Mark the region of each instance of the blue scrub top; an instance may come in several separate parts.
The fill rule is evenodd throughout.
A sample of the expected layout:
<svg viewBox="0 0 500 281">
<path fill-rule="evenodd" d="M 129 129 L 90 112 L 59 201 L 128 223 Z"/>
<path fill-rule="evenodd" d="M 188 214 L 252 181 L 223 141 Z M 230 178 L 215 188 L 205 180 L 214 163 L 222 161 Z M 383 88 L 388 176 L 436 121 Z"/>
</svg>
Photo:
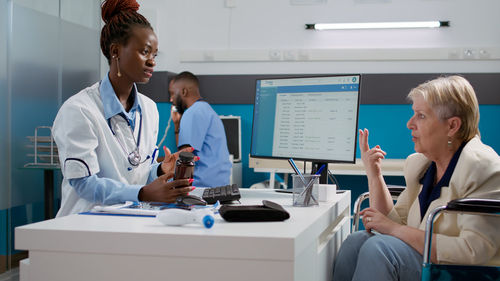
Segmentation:
<svg viewBox="0 0 500 281">
<path fill-rule="evenodd" d="M 232 165 L 229 159 L 229 155 L 224 127 L 220 118 L 207 102 L 201 101 L 197 101 L 186 110 L 182 116 L 180 123 L 178 142 L 179 147 L 190 145 L 195 149 L 193 153 L 201 158 L 195 163 L 194 180 L 193 185 L 200 187 L 211 187 L 229 185 L 230 176 Z"/>
</svg>

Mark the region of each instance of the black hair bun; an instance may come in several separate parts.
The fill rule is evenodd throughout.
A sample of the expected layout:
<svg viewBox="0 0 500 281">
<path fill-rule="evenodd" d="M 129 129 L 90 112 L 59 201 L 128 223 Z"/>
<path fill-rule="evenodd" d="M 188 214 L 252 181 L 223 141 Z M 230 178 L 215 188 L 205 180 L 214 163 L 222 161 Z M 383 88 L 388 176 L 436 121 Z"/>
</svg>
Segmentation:
<svg viewBox="0 0 500 281">
<path fill-rule="evenodd" d="M 138 11 L 138 10 L 140 6 L 137 2 L 136 0 L 106 0 L 102 3 L 101 7 L 102 11 L 102 18 L 105 23 L 109 22 L 111 18 L 118 14 L 122 11 L 134 11 L 134 12 Z"/>
</svg>

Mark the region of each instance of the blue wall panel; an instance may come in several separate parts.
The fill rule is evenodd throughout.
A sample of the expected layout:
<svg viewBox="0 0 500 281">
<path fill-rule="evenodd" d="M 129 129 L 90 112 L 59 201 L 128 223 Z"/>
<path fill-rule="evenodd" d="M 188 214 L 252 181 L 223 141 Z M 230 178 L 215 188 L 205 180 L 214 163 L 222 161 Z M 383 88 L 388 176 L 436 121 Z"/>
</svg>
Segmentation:
<svg viewBox="0 0 500 281">
<path fill-rule="evenodd" d="M 383 150 L 387 152 L 386 157 L 400 159 L 405 157 L 414 152 L 410 132 L 405 125 L 412 115 L 411 105 L 360 105 L 358 127 L 361 129 L 365 128 L 369 130 L 369 143 L 370 147 L 380 145 Z M 360 158 L 359 146 L 356 153 L 356 157 Z"/>
<path fill-rule="evenodd" d="M 490 146 L 498 153 L 500 153 L 500 128 L 499 124 L 500 116 L 500 105 L 480 105 L 480 121 L 479 125 L 481 136 L 482 141 L 486 144 Z"/>
<path fill-rule="evenodd" d="M 406 126 L 407 121 L 412 115 L 411 105 L 361 105 L 359 116 L 359 128 L 366 128 L 370 130 L 369 142 L 371 147 L 378 144 L 387 152 L 387 158 L 405 158 L 410 154 L 414 152 L 413 142 L 411 140 L 411 132 Z M 500 132 L 498 122 L 500 115 L 500 105 L 480 105 L 480 123 L 479 125 L 482 141 L 486 144 L 490 146 L 498 153 L 500 152 Z M 360 158 L 359 147 L 357 153 L 357 157 Z"/>
<path fill-rule="evenodd" d="M 406 104 L 404 105 L 361 105 L 359 113 L 359 128 L 366 128 L 370 130 L 369 142 L 370 146 L 379 145 L 387 152 L 387 158 L 398 159 L 404 159 L 410 154 L 414 152 L 413 144 L 410 131 L 406 126 L 407 121 L 412 115 L 411 105 Z M 211 105 L 219 115 L 235 115 L 241 117 L 242 125 L 242 151 L 243 173 L 243 187 L 248 187 L 254 183 L 267 179 L 268 173 L 254 173 L 252 169 L 248 168 L 248 157 L 250 150 L 253 110 L 253 105 Z M 493 147 L 497 153 L 500 151 L 500 132 L 497 121 L 500 116 L 500 105 L 480 105 L 480 112 L 481 116 L 480 125 L 480 129 L 483 142 Z M 170 103 L 158 103 L 158 108 L 160 112 L 160 127 L 159 140 L 162 136 L 170 114 Z M 165 145 L 175 152 L 175 141 L 172 124 L 170 131 L 165 141 Z M 360 153 L 358 147 L 356 157 L 360 159 Z"/>
</svg>

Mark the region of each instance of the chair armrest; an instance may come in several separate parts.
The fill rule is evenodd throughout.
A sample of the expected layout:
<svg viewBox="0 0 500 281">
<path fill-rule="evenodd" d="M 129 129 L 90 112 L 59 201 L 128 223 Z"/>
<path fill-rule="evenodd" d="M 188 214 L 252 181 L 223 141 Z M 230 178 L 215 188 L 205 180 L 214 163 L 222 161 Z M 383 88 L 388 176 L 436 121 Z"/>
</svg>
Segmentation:
<svg viewBox="0 0 500 281">
<path fill-rule="evenodd" d="M 465 198 L 461 198 L 463 199 L 458 199 L 450 201 L 446 206 L 446 210 L 451 211 L 456 211 L 476 213 L 482 213 L 491 214 L 500 213 L 500 200 L 492 199 Z"/>
<path fill-rule="evenodd" d="M 433 231 L 433 223 L 438 214 L 443 211 L 448 212 L 458 212 L 475 213 L 479 213 L 487 215 L 500 215 L 500 200 L 494 199 L 465 198 L 464 198 L 460 199 L 456 199 L 451 201 L 445 206 L 441 206 L 436 208 L 430 212 L 427 218 L 425 234 L 425 243 L 424 247 L 423 260 L 424 266 L 429 263 L 431 259 L 430 254 L 431 256 L 432 235 Z"/>
<path fill-rule="evenodd" d="M 358 197 L 354 204 L 354 209 L 352 225 L 352 231 L 358 231 L 359 229 L 360 210 L 362 202 L 365 200 L 369 198 L 369 192 L 364 192 Z"/>
<path fill-rule="evenodd" d="M 355 202 L 354 207 L 353 219 L 352 226 L 352 230 L 354 231 L 358 231 L 359 229 L 359 221 L 360 217 L 359 213 L 360 211 L 361 205 L 365 200 L 369 198 L 369 192 L 365 192 L 360 195 Z M 388 189 L 391 196 L 393 200 L 396 200 L 406 187 L 405 186 L 393 185 L 387 185 Z"/>
<path fill-rule="evenodd" d="M 405 186 L 389 185 L 388 184 L 388 189 L 392 197 L 396 200 L 397 197 L 404 191 L 406 187 Z"/>
</svg>

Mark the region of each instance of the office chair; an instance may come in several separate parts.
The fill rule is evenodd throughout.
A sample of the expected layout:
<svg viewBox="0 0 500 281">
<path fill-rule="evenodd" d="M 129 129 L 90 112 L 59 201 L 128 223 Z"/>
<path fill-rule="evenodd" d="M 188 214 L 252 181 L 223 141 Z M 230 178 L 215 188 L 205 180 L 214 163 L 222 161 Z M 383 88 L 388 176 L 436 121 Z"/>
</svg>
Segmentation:
<svg viewBox="0 0 500 281">
<path fill-rule="evenodd" d="M 430 263 L 432 234 L 434 220 L 439 213 L 444 212 L 453 212 L 477 214 L 491 215 L 500 216 L 500 200 L 490 199 L 463 198 L 450 201 L 446 206 L 438 207 L 431 211 L 427 218 L 425 236 L 425 242 L 423 258 L 422 281 L 441 280 L 439 281 L 450 280 L 456 281 L 469 280 L 479 281 L 486 280 L 500 280 L 500 267 L 490 266 L 455 265 L 434 264 Z"/>
</svg>

